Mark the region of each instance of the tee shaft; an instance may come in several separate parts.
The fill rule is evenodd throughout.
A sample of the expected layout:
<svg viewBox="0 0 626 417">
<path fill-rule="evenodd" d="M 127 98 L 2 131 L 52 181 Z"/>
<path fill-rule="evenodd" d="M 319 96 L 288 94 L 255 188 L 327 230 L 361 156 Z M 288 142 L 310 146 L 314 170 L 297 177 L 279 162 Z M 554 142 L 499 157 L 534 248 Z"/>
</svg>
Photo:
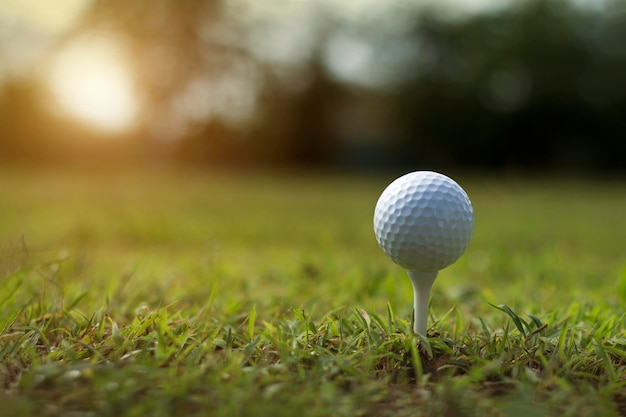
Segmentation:
<svg viewBox="0 0 626 417">
<path fill-rule="evenodd" d="M 416 334 L 426 337 L 427 335 L 427 321 L 429 313 L 429 304 L 431 288 L 438 274 L 438 271 L 428 271 L 430 272 L 408 270 L 407 272 L 412 284 L 414 295 L 414 319 L 413 328 Z"/>
</svg>

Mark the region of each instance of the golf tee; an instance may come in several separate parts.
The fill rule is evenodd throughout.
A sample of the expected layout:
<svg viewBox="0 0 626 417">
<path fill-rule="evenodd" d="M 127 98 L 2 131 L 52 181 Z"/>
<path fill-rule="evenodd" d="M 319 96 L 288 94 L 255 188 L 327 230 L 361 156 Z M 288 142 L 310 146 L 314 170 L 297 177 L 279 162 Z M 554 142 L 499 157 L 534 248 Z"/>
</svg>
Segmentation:
<svg viewBox="0 0 626 417">
<path fill-rule="evenodd" d="M 433 271 L 429 272 L 408 270 L 407 272 L 412 284 L 414 295 L 414 319 L 413 328 L 416 333 L 425 337 L 427 336 L 427 323 L 429 312 L 429 302 L 431 289 L 432 285 L 438 274 L 438 271 Z"/>
</svg>

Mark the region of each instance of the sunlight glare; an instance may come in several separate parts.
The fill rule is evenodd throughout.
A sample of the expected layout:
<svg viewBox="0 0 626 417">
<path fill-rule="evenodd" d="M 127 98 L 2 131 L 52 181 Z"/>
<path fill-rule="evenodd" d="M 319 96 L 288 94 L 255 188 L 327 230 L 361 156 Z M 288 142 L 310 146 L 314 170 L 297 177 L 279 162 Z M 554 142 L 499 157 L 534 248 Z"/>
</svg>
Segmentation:
<svg viewBox="0 0 626 417">
<path fill-rule="evenodd" d="M 49 84 L 57 102 L 64 112 L 98 128 L 114 132 L 128 130 L 135 120 L 137 112 L 137 102 L 130 73 L 125 63 L 122 51 L 113 38 L 100 35 L 85 35 L 70 44 L 62 50 L 53 63 L 49 76 Z"/>
</svg>

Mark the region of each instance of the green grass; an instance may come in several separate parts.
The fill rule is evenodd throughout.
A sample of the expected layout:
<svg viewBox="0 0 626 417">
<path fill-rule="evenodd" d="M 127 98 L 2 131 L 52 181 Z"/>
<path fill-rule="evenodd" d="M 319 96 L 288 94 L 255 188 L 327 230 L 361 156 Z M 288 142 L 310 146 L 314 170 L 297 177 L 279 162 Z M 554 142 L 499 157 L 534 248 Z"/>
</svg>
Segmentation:
<svg viewBox="0 0 626 417">
<path fill-rule="evenodd" d="M 366 176 L 173 172 L 38 172 L 4 171 L 0 183 L 0 414 L 15 416 L 420 416 L 626 416 L 626 184 L 615 180 L 611 183 L 552 179 L 523 181 L 455 175 L 472 199 L 476 214 L 476 233 L 466 256 L 440 274 L 434 285 L 428 339 L 411 334 L 412 294 L 406 273 L 383 256 L 372 235 L 372 211 L 378 195 L 393 176 Z"/>
</svg>

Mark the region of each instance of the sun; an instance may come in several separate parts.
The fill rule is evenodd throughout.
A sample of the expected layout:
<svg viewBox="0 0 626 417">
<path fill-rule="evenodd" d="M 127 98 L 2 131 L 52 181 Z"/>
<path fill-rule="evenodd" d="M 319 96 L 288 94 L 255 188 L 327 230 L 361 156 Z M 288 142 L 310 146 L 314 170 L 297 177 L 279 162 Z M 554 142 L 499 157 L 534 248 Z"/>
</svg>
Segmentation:
<svg viewBox="0 0 626 417">
<path fill-rule="evenodd" d="M 63 48 L 52 62 L 48 76 L 48 82 L 59 111 L 79 119 L 99 129 L 111 132 L 122 132 L 130 129 L 136 120 L 138 105 L 130 72 L 119 43 L 113 38 L 103 35 L 83 35 Z"/>
</svg>

